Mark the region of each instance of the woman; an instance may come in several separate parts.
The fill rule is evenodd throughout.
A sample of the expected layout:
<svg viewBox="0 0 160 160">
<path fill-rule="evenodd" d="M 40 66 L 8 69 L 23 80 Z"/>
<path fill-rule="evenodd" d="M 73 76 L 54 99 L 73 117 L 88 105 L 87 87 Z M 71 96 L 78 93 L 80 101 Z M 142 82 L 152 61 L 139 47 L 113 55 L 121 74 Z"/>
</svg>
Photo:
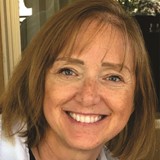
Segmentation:
<svg viewBox="0 0 160 160">
<path fill-rule="evenodd" d="M 60 160 L 110 160 L 114 159 L 125 160 L 133 160 L 144 159 L 154 145 L 154 121 L 156 101 L 155 94 L 148 61 L 147 54 L 139 27 L 133 19 L 125 13 L 118 3 L 112 0 L 80 0 L 65 8 L 60 11 L 50 19 L 26 49 L 21 61 L 13 74 L 7 90 L 2 97 L 0 105 L 2 108 L 2 124 L 3 132 L 1 145 L 3 160 L 13 159 Z M 7 154 L 5 145 L 12 150 Z M 9 143 L 10 138 L 13 142 Z"/>
</svg>

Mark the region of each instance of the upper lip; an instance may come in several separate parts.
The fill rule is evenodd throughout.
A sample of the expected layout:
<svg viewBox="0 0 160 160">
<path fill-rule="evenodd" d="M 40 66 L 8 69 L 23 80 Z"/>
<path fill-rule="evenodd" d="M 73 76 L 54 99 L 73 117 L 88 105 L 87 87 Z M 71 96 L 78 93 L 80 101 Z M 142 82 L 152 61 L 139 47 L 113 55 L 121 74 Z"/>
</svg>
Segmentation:
<svg viewBox="0 0 160 160">
<path fill-rule="evenodd" d="M 96 116 L 97 115 L 105 116 L 109 116 L 111 114 L 100 113 L 96 112 L 98 113 L 88 112 L 83 112 L 71 111 L 67 110 L 69 111 L 66 110 L 65 112 L 67 113 L 71 113 L 69 112 L 82 115 L 87 115 L 85 116 L 89 115 L 87 116 L 91 115 L 95 116 L 94 115 Z"/>
</svg>

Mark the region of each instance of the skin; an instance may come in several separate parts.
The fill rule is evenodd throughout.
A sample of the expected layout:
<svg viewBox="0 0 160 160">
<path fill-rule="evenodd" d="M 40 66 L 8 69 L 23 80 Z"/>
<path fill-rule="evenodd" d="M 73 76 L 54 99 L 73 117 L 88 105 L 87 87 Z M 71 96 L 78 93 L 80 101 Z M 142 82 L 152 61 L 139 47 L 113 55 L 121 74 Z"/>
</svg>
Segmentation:
<svg viewBox="0 0 160 160">
<path fill-rule="evenodd" d="M 31 149 L 37 159 L 50 160 L 50 159 L 59 160 L 96 160 L 104 144 L 110 140 L 120 132 L 125 126 L 129 118 L 133 111 L 133 104 L 135 85 L 135 76 L 133 70 L 133 54 L 131 48 L 127 47 L 127 53 L 124 61 L 125 48 L 123 37 L 121 31 L 110 25 L 102 32 L 98 33 L 90 43 L 80 52 L 80 49 L 86 41 L 87 37 L 90 37 L 95 31 L 95 24 L 93 23 L 85 32 L 85 28 L 80 32 L 75 45 L 76 46 L 74 51 L 70 57 L 61 53 L 59 57 L 47 73 L 45 85 L 44 110 L 44 114 L 48 124 L 48 129 L 46 130 L 46 134 L 38 147 Z M 124 62 L 124 67 L 120 68 L 123 62 Z"/>
</svg>

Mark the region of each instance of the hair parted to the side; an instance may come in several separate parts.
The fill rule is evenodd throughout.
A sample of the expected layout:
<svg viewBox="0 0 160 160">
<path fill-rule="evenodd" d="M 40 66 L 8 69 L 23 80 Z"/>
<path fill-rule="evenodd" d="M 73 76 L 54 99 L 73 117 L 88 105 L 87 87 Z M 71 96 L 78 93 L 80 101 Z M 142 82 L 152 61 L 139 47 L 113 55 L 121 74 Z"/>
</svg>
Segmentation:
<svg viewBox="0 0 160 160">
<path fill-rule="evenodd" d="M 24 51 L 22 59 L 16 68 L 10 81 L 7 89 L 1 98 L 0 105 L 2 108 L 2 122 L 5 133 L 11 136 L 13 135 L 12 128 L 15 124 L 19 126 L 16 131 L 27 138 L 27 144 L 32 147 L 38 144 L 43 137 L 47 126 L 47 123 L 43 114 L 43 103 L 44 93 L 45 75 L 48 70 L 62 51 L 66 50 L 69 54 L 73 47 L 74 41 L 81 27 L 85 21 L 90 19 L 98 21 L 97 23 L 105 25 L 105 24 L 109 23 L 118 27 L 127 38 L 133 50 L 134 56 L 133 60 L 135 65 L 136 85 L 134 103 L 134 111 L 131 116 L 127 125 L 122 132 L 118 134 L 115 138 L 106 143 L 106 145 L 113 155 L 120 158 L 120 160 L 134 160 L 143 159 L 154 145 L 155 127 L 154 122 L 155 118 L 156 96 L 150 70 L 148 59 L 141 32 L 135 20 L 123 11 L 120 5 L 115 0 L 79 0 L 69 6 L 65 7 L 57 13 L 43 26 L 41 30 Z M 24 126 L 28 126 L 26 131 Z"/>
</svg>

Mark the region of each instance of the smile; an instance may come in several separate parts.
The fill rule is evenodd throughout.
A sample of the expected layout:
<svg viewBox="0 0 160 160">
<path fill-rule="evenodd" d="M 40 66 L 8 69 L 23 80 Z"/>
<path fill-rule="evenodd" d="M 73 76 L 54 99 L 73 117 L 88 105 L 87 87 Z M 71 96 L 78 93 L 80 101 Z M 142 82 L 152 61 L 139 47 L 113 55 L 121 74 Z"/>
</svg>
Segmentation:
<svg viewBox="0 0 160 160">
<path fill-rule="evenodd" d="M 71 112 L 66 113 L 73 119 L 78 122 L 85 123 L 95 123 L 101 120 L 105 117 L 107 116 L 101 115 L 89 115 L 79 114 Z"/>
</svg>

